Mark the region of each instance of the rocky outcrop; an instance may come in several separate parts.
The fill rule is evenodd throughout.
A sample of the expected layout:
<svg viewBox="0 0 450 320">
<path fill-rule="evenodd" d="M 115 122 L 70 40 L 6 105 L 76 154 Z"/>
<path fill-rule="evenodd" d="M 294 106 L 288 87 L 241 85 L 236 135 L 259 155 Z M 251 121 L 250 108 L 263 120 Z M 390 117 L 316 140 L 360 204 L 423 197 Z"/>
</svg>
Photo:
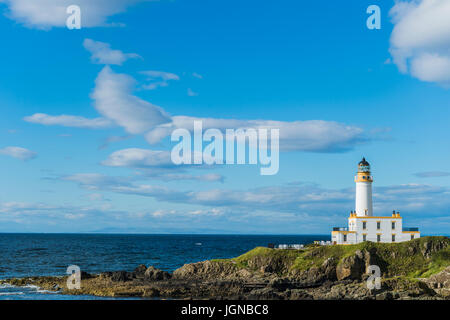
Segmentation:
<svg viewBox="0 0 450 320">
<path fill-rule="evenodd" d="M 160 270 L 155 268 L 152 266 L 151 266 L 145 270 L 144 277 L 145 280 L 156 281 L 167 280 L 171 278 L 171 274 L 165 271 Z"/>
<path fill-rule="evenodd" d="M 429 241 L 424 241 L 421 246 L 420 249 L 421 252 L 424 257 L 429 258 L 435 253 L 442 250 L 446 248 L 450 245 L 449 242 L 444 240 L 440 241 L 431 240 Z"/>
<path fill-rule="evenodd" d="M 354 255 L 344 258 L 337 266 L 336 270 L 336 274 L 337 280 L 355 279 L 360 279 L 363 273 L 365 273 L 366 265 L 364 258 L 364 256 L 362 252 L 358 250 Z"/>
<path fill-rule="evenodd" d="M 65 285 L 67 277 L 40 277 L 4 280 L 0 283 L 7 282 L 16 285 L 33 284 L 49 290 L 57 290 L 70 294 L 90 294 L 102 296 L 126 296 L 176 298 L 253 299 L 374 299 L 378 300 L 401 299 L 450 299 L 450 239 L 443 237 L 427 237 L 403 243 L 391 244 L 364 243 L 352 246 L 333 246 L 309 247 L 303 250 L 280 250 L 264 248 L 257 248 L 239 257 L 232 259 L 206 261 L 187 264 L 176 270 L 172 274 L 151 266 L 140 265 L 132 272 L 123 271 L 107 272 L 96 275 L 82 275 L 81 290 L 68 290 Z M 366 271 L 369 265 L 378 265 L 382 271 L 381 288 L 369 289 L 366 282 L 369 276 Z"/>
<path fill-rule="evenodd" d="M 374 248 L 362 250 L 357 250 L 353 255 L 343 258 L 341 262 L 337 265 L 336 270 L 336 276 L 337 280 L 344 280 L 348 279 L 357 280 L 361 280 L 363 275 L 367 273 L 369 266 L 375 265 L 379 267 L 381 271 L 385 271 L 386 267 L 386 262 L 379 256 Z"/>
<path fill-rule="evenodd" d="M 153 267 L 152 265 L 148 268 L 144 265 L 140 265 L 132 272 L 122 271 L 106 272 L 99 274 L 103 278 L 109 279 L 114 282 L 124 282 L 136 280 L 147 281 L 157 281 L 166 280 L 170 279 L 172 275 L 169 273 Z"/>
<path fill-rule="evenodd" d="M 212 261 L 197 262 L 199 263 L 186 264 L 180 268 L 174 271 L 173 276 L 176 279 L 230 279 L 235 278 L 241 276 L 245 276 L 245 274 L 239 274 L 238 269 L 232 262 Z"/>
<path fill-rule="evenodd" d="M 436 293 L 444 297 L 449 297 L 450 299 L 450 267 L 447 267 L 447 268 L 440 272 L 426 279 L 422 279 L 422 281 L 428 285 L 430 289 L 434 290 Z"/>
</svg>

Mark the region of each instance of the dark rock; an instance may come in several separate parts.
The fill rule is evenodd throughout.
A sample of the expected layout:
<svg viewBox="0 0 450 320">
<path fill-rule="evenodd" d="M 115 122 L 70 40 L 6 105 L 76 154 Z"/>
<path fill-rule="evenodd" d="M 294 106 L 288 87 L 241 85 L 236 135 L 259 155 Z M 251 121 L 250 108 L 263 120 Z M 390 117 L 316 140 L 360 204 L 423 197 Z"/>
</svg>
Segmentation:
<svg viewBox="0 0 450 320">
<path fill-rule="evenodd" d="M 269 282 L 268 287 L 272 288 L 278 291 L 284 291 L 289 288 L 291 287 L 291 283 L 290 279 L 284 278 L 277 278 L 273 279 Z"/>
<path fill-rule="evenodd" d="M 427 285 L 427 287 L 434 291 L 435 293 L 447 298 L 450 297 L 450 267 L 447 267 L 447 268 L 440 272 L 434 275 L 433 275 L 426 279 L 423 279 L 423 283 Z"/>
<path fill-rule="evenodd" d="M 177 279 L 216 279 L 233 278 L 237 276 L 240 270 L 232 263 L 222 263 L 214 261 L 205 261 L 196 263 L 186 264 L 180 268 L 174 271 L 173 277 Z"/>
<path fill-rule="evenodd" d="M 82 271 L 81 272 L 81 280 L 84 280 L 93 278 L 96 277 L 86 272 Z"/>
<path fill-rule="evenodd" d="M 320 268 L 315 267 L 311 267 L 306 273 L 306 281 L 305 285 L 312 286 L 314 286 L 321 283 L 325 281 L 325 275 Z"/>
<path fill-rule="evenodd" d="M 171 278 L 171 274 L 165 271 L 160 270 L 153 267 L 153 266 L 149 266 L 151 267 L 147 268 L 144 274 L 144 278 L 147 280 L 151 280 L 156 281 L 166 280 Z"/>
<path fill-rule="evenodd" d="M 335 258 L 333 257 L 329 257 L 331 258 L 326 259 L 322 265 L 321 268 L 323 271 L 325 278 L 332 281 L 336 280 L 336 268 L 337 262 Z"/>
<path fill-rule="evenodd" d="M 145 277 L 145 273 L 147 269 L 148 268 L 144 265 L 142 264 L 135 268 L 135 269 L 130 275 L 131 278 L 139 279 L 143 279 Z"/>
<path fill-rule="evenodd" d="M 357 250 L 354 255 L 345 258 L 337 265 L 336 272 L 337 280 L 352 279 L 361 279 L 361 277 L 365 272 L 366 268 L 365 267 L 365 262 L 363 259 L 363 255 L 361 251 Z"/>
<path fill-rule="evenodd" d="M 115 282 L 124 282 L 130 280 L 129 278 L 129 274 L 125 271 L 114 271 L 116 272 L 111 272 L 111 280 Z"/>
<path fill-rule="evenodd" d="M 306 290 L 298 289 L 294 289 L 289 291 L 289 299 L 294 300 L 312 300 L 313 298 Z"/>
<path fill-rule="evenodd" d="M 135 268 L 134 273 L 137 274 L 143 274 L 141 275 L 145 274 L 145 273 L 147 269 L 148 268 L 144 265 L 143 264 L 139 265 L 139 266 Z"/>
<path fill-rule="evenodd" d="M 375 299 L 378 300 L 393 300 L 394 297 L 393 296 L 391 292 L 385 292 L 378 294 Z"/>
<path fill-rule="evenodd" d="M 423 243 L 421 250 L 422 255 L 427 258 L 430 258 L 432 254 L 445 248 L 448 246 L 448 241 L 443 240 L 439 241 L 434 241 L 430 240 Z"/>
<path fill-rule="evenodd" d="M 283 293 L 278 292 L 272 288 L 268 287 L 265 288 L 252 290 L 248 295 L 246 298 L 252 300 L 257 300 L 261 299 L 268 300 L 280 300 L 284 298 Z"/>
</svg>

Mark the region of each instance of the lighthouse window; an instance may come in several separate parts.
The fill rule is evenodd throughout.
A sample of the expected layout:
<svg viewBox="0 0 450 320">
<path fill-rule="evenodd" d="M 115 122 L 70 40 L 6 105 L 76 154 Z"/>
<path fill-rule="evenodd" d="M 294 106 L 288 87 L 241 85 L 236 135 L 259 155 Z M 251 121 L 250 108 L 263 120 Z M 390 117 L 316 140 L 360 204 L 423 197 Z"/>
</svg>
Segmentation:
<svg viewBox="0 0 450 320">
<path fill-rule="evenodd" d="M 363 234 L 363 241 L 366 241 L 367 239 L 367 235 L 365 234 Z"/>
<path fill-rule="evenodd" d="M 363 230 L 365 230 L 367 226 L 366 225 L 366 221 L 363 221 Z"/>
<path fill-rule="evenodd" d="M 346 242 L 347 240 L 347 236 L 345 233 L 343 236 L 343 241 Z"/>
<path fill-rule="evenodd" d="M 377 224 L 377 230 L 380 230 L 381 228 L 381 222 L 378 221 Z"/>
<path fill-rule="evenodd" d="M 395 242 L 395 234 L 392 234 L 392 242 Z"/>
<path fill-rule="evenodd" d="M 395 222 L 392 222 L 392 230 L 395 230 Z"/>
<path fill-rule="evenodd" d="M 377 242 L 380 242 L 381 240 L 381 236 L 379 233 L 377 236 Z"/>
</svg>

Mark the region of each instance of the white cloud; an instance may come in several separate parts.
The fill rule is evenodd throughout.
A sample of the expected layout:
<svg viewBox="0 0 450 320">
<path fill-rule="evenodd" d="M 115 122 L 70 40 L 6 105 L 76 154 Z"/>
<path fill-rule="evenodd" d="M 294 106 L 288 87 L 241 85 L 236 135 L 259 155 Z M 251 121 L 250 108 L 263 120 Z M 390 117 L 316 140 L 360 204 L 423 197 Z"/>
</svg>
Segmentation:
<svg viewBox="0 0 450 320">
<path fill-rule="evenodd" d="M 139 72 L 142 74 L 147 76 L 147 81 L 151 81 L 152 82 L 143 86 L 143 89 L 149 90 L 153 90 L 159 87 L 164 87 L 168 86 L 168 81 L 175 80 L 180 80 L 179 76 L 173 73 L 166 72 L 162 71 L 155 71 L 149 70 L 151 71 L 145 71 Z"/>
<path fill-rule="evenodd" d="M 170 167 L 175 166 L 171 160 L 169 151 L 161 151 L 142 149 L 134 148 L 130 148 L 117 151 L 111 154 L 102 164 L 107 166 L 120 167 L 136 167 L 140 168 L 145 167 Z"/>
<path fill-rule="evenodd" d="M 224 176 L 217 174 L 209 174 L 195 175 L 183 173 L 187 166 L 176 166 L 171 160 L 171 156 L 169 151 L 149 150 L 147 149 L 131 148 L 115 151 L 104 161 L 103 160 L 102 165 L 114 167 L 123 167 L 140 169 L 140 178 L 149 178 L 167 181 L 192 180 L 210 182 L 224 182 Z M 191 168 L 204 168 L 204 166 L 194 166 Z"/>
<path fill-rule="evenodd" d="M 409 73 L 414 77 L 420 80 L 428 82 L 434 82 L 446 87 L 450 87 L 450 1 L 446 0 L 398 0 L 390 12 L 394 26 L 391 36 L 390 43 L 391 41 L 390 51 L 394 62 L 402 73 Z"/>
<path fill-rule="evenodd" d="M 4 3 L 9 7 L 6 15 L 12 19 L 29 27 L 44 29 L 48 29 L 54 27 L 65 27 L 67 18 L 69 16 L 66 12 L 67 7 L 71 5 L 78 5 L 81 9 L 82 28 L 87 27 L 110 26 L 116 24 L 108 21 L 108 18 L 122 12 L 125 12 L 127 8 L 138 3 L 149 1 L 147 0 L 0 0 L 0 3 Z"/>
<path fill-rule="evenodd" d="M 194 181 L 213 182 L 224 182 L 225 178 L 222 175 L 218 174 L 207 174 L 197 175 L 178 173 L 171 173 L 163 174 L 155 173 L 157 174 L 149 173 L 147 176 L 156 178 L 161 180 L 168 181 L 192 180 Z"/>
<path fill-rule="evenodd" d="M 49 126 L 53 125 L 57 125 L 67 127 L 87 128 L 94 129 L 105 128 L 110 127 L 114 124 L 110 120 L 103 118 L 98 118 L 90 119 L 79 116 L 67 115 L 62 115 L 54 116 L 41 113 L 37 113 L 30 116 L 24 118 L 25 121 L 32 123 L 40 124 Z"/>
<path fill-rule="evenodd" d="M 445 177 L 450 176 L 450 172 L 438 171 L 429 171 L 427 172 L 423 172 L 415 173 L 414 175 L 420 178 L 426 178 L 441 177 Z"/>
<path fill-rule="evenodd" d="M 170 121 L 170 116 L 161 108 L 137 97 L 132 94 L 136 80 L 125 74 L 115 74 L 109 66 L 105 66 L 98 76 L 95 82 L 96 86 L 91 96 L 95 102 L 95 107 L 100 114 L 113 121 L 118 125 L 124 127 L 127 132 L 133 134 L 141 134 L 152 129 L 156 126 Z"/>
<path fill-rule="evenodd" d="M 152 144 L 157 143 L 165 137 L 170 135 L 173 130 L 177 128 L 184 128 L 193 132 L 193 127 L 194 121 L 202 121 L 203 129 L 216 128 L 223 131 L 226 129 L 250 128 L 261 129 L 280 129 L 280 149 L 286 151 L 334 152 L 339 152 L 351 149 L 356 145 L 367 141 L 370 137 L 365 137 L 361 128 L 331 121 L 316 120 L 287 122 L 283 121 L 263 120 L 249 120 L 206 118 L 199 118 L 184 116 L 174 116 L 171 123 L 160 125 L 146 134 L 147 141 Z"/>
<path fill-rule="evenodd" d="M 153 71 L 149 70 L 151 71 L 142 71 L 141 73 L 147 76 L 149 80 L 154 80 L 152 79 L 160 78 L 167 81 L 168 80 L 178 80 L 180 79 L 179 76 L 173 73 L 166 72 L 162 71 Z"/>
<path fill-rule="evenodd" d="M 0 155 L 4 155 L 8 156 L 25 161 L 33 159 L 38 155 L 34 152 L 24 148 L 20 147 L 9 146 L 2 149 L 0 149 Z"/>
<path fill-rule="evenodd" d="M 73 175 L 62 178 L 63 180 L 72 181 L 76 182 L 85 187 L 94 190 L 101 189 L 106 186 L 110 186 L 110 187 L 115 185 L 124 187 L 129 185 L 128 179 L 119 177 L 111 177 L 96 173 L 81 173 Z"/>
<path fill-rule="evenodd" d="M 119 50 L 115 50 L 111 49 L 110 44 L 102 42 L 89 39 L 85 39 L 83 43 L 84 48 L 90 52 L 92 56 L 91 57 L 91 62 L 98 64 L 103 64 L 122 65 L 125 61 L 129 59 L 140 58 L 139 54 L 131 53 L 124 53 Z"/>
</svg>

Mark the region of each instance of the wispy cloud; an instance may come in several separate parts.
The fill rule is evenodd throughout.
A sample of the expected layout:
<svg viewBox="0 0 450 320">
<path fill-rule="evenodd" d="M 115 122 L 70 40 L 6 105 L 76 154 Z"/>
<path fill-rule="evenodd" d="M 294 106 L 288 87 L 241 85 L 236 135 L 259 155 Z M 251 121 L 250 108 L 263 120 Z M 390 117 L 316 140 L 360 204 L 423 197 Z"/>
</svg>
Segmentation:
<svg viewBox="0 0 450 320">
<path fill-rule="evenodd" d="M 57 125 L 59 126 L 70 127 L 83 128 L 96 129 L 107 128 L 113 126 L 113 122 L 105 118 L 98 118 L 90 119 L 79 116 L 69 115 L 60 115 L 54 116 L 42 113 L 37 113 L 30 116 L 24 117 L 24 120 L 28 122 L 33 123 L 49 126 Z"/>
<path fill-rule="evenodd" d="M 423 172 L 415 173 L 414 175 L 420 178 L 424 178 L 439 177 L 443 177 L 450 176 L 450 172 L 438 171 L 429 171 L 427 172 Z"/>
<path fill-rule="evenodd" d="M 173 73 L 166 72 L 162 71 L 155 71 L 149 70 L 151 71 L 145 71 L 139 72 L 142 74 L 147 76 L 146 80 L 150 82 L 149 84 L 142 85 L 143 89 L 149 90 L 153 90 L 159 87 L 167 87 L 169 83 L 169 81 L 178 80 L 180 79 L 179 76 Z"/>
<path fill-rule="evenodd" d="M 140 58 L 139 54 L 131 53 L 124 53 L 119 50 L 115 50 L 111 49 L 110 44 L 102 42 L 89 39 L 85 39 L 83 43 L 84 48 L 91 53 L 91 62 L 98 64 L 102 64 L 121 65 L 129 59 L 133 59 Z"/>
<path fill-rule="evenodd" d="M 0 155 L 4 155 L 8 156 L 25 161 L 33 159 L 37 157 L 37 153 L 21 147 L 11 146 L 0 149 Z"/>
<path fill-rule="evenodd" d="M 170 152 L 168 151 L 153 150 L 134 148 L 128 148 L 111 153 L 106 160 L 102 162 L 102 165 L 114 167 L 123 167 L 136 169 L 140 169 L 140 178 L 148 178 L 167 181 L 188 180 L 211 182 L 224 182 L 224 176 L 217 174 L 207 174 L 195 175 L 185 173 L 186 169 L 186 166 L 176 166 L 171 160 Z M 204 168 L 204 166 L 197 166 L 191 168 Z"/>
<path fill-rule="evenodd" d="M 160 151 L 144 149 L 132 148 L 117 151 L 109 155 L 108 159 L 102 162 L 103 165 L 115 167 L 132 167 L 136 168 L 157 167 L 173 167 L 174 165 L 171 159 L 169 151 Z"/>
</svg>

